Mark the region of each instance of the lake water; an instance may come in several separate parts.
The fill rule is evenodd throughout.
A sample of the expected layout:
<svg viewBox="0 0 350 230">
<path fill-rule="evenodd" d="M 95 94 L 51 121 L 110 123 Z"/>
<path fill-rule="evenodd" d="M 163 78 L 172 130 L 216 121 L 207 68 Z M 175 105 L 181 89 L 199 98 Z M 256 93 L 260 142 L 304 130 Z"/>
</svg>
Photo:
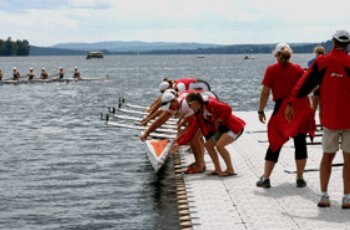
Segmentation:
<svg viewBox="0 0 350 230">
<path fill-rule="evenodd" d="M 0 58 L 0 66 L 5 74 L 5 78 L 10 77 L 12 67 L 16 66 L 20 73 L 25 74 L 29 67 L 33 67 L 38 76 L 41 67 L 45 67 L 51 75 L 56 73 L 59 65 L 65 68 L 67 78 L 71 76 L 74 66 L 78 66 L 83 77 L 101 77 L 109 75 L 109 80 L 99 82 L 59 83 L 27 85 L 0 85 L 0 229 L 168 229 L 179 229 L 174 176 L 170 160 L 159 174 L 155 174 L 147 159 L 145 146 L 138 138 L 138 132 L 107 127 L 99 119 L 99 114 L 107 111 L 107 106 L 115 106 L 120 96 L 135 104 L 150 104 L 157 94 L 159 82 L 166 76 L 173 79 L 183 76 L 196 76 L 209 82 L 221 99 L 233 106 L 234 110 L 256 110 L 261 87 L 260 83 L 267 65 L 274 62 L 273 55 L 256 55 L 254 60 L 243 60 L 243 55 L 208 55 L 201 59 L 191 55 L 171 55 L 169 56 L 107 56 L 103 59 L 86 60 L 82 57 L 30 57 Z M 292 60 L 304 67 L 312 55 L 294 55 Z"/>
</svg>

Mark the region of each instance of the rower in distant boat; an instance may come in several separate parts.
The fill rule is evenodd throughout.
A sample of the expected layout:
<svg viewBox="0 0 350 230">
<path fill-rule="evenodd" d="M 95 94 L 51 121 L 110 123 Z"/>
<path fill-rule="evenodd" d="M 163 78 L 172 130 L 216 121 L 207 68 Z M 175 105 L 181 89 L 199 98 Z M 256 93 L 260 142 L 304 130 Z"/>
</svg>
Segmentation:
<svg viewBox="0 0 350 230">
<path fill-rule="evenodd" d="M 73 78 L 78 80 L 81 79 L 80 74 L 80 72 L 77 66 L 75 66 L 74 69 Z"/>
<path fill-rule="evenodd" d="M 42 68 L 41 70 L 41 74 L 39 78 L 39 79 L 44 80 L 49 78 L 47 77 L 49 77 L 47 72 L 46 72 L 45 68 Z"/>
<path fill-rule="evenodd" d="M 30 66 L 29 70 L 28 74 L 27 72 L 28 80 L 30 80 L 34 79 L 35 75 L 34 71 L 33 73 L 33 68 L 31 67 Z"/>
<path fill-rule="evenodd" d="M 17 70 L 16 67 L 13 67 L 13 80 L 19 80 L 20 78 L 20 74 Z"/>
<path fill-rule="evenodd" d="M 58 72 L 59 79 L 63 79 L 64 77 L 64 68 L 60 66 L 59 69 L 59 74 Z"/>
<path fill-rule="evenodd" d="M 3 73 L 1 67 L 0 69 L 0 81 L 1 81 L 3 77 Z"/>
</svg>

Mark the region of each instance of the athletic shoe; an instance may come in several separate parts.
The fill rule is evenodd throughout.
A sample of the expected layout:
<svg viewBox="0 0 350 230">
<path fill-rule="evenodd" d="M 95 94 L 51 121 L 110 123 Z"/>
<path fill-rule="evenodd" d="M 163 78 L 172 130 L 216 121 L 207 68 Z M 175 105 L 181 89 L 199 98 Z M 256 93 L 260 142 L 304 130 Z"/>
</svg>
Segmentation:
<svg viewBox="0 0 350 230">
<path fill-rule="evenodd" d="M 350 209 L 350 198 L 348 197 L 343 197 L 342 202 L 342 208 L 345 209 Z"/>
<path fill-rule="evenodd" d="M 330 200 L 328 195 L 321 195 L 320 199 L 318 203 L 318 207 L 330 207 L 331 203 L 330 205 Z"/>
<path fill-rule="evenodd" d="M 297 187 L 300 188 L 306 187 L 307 185 L 306 181 L 302 178 L 301 179 L 297 179 L 296 184 Z"/>
<path fill-rule="evenodd" d="M 257 187 L 268 188 L 272 187 L 271 186 L 270 183 L 270 180 L 268 179 L 264 179 L 264 178 L 262 175 L 259 180 L 256 184 Z"/>
</svg>

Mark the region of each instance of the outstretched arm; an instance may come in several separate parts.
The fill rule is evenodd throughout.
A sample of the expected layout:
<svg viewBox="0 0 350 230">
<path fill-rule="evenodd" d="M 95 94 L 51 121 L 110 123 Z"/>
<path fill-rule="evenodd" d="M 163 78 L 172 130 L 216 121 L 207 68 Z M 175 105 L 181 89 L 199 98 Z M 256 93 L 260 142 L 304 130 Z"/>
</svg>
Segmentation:
<svg viewBox="0 0 350 230">
<path fill-rule="evenodd" d="M 268 101 L 271 89 L 268 86 L 264 85 L 263 86 L 260 96 L 258 111 L 259 121 L 264 124 L 265 124 L 266 120 L 266 116 L 265 115 L 264 110 Z"/>
<path fill-rule="evenodd" d="M 172 114 L 166 111 L 163 111 L 161 115 L 156 119 L 154 123 L 152 123 L 152 125 L 148 127 L 140 137 L 140 138 L 142 141 L 146 140 L 150 133 L 152 132 L 164 124 L 172 115 Z"/>
</svg>

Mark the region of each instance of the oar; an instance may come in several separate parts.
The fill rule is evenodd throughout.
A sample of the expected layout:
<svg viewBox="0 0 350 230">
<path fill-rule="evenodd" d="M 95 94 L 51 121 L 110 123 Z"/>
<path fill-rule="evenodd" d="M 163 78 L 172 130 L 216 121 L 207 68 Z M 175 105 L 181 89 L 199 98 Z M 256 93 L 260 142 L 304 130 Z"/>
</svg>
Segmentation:
<svg viewBox="0 0 350 230">
<path fill-rule="evenodd" d="M 12 80 L 13 81 L 15 79 L 11 78 L 7 78 L 0 80 L 3 81 L 7 81 Z"/>
<path fill-rule="evenodd" d="M 117 122 L 111 122 L 109 118 L 110 118 L 109 114 L 106 114 L 105 118 L 102 113 L 101 115 L 100 113 L 100 119 L 106 121 L 105 124 L 108 125 L 116 126 L 116 127 L 132 129 L 139 130 L 145 130 L 149 127 L 145 126 L 135 125 L 119 123 Z M 175 129 L 158 128 L 154 131 L 156 132 L 165 133 L 173 134 L 177 134 L 177 130 Z"/>
<path fill-rule="evenodd" d="M 125 104 L 125 99 L 123 98 L 119 98 L 118 103 L 118 109 L 119 107 L 120 109 L 123 104 L 124 102 Z"/>
<path fill-rule="evenodd" d="M 122 105 L 124 105 L 130 108 L 137 109 L 145 110 L 149 107 L 138 105 L 127 103 L 125 98 L 119 98 L 118 103 L 118 108 L 121 108 Z"/>
<path fill-rule="evenodd" d="M 322 142 L 306 142 L 306 145 L 322 145 Z M 266 140 L 258 140 L 258 143 L 267 143 L 270 141 Z"/>
<path fill-rule="evenodd" d="M 114 112 L 119 111 L 125 113 L 131 114 L 144 115 L 148 115 L 148 113 L 146 112 L 137 111 L 125 109 L 112 107 L 113 108 L 109 107 L 109 111 L 112 113 L 116 113 Z"/>
<path fill-rule="evenodd" d="M 115 118 L 122 120 L 129 121 L 133 121 L 133 124 L 138 125 L 140 125 L 140 123 L 142 120 L 142 118 L 129 116 L 122 115 L 116 114 L 109 114 Z M 173 123 L 166 122 L 166 123 L 161 126 L 161 127 L 171 129 L 177 129 L 177 125 Z M 155 121 L 153 120 L 151 120 L 150 123 L 151 124 Z"/>
<path fill-rule="evenodd" d="M 48 79 L 50 79 L 54 77 L 59 76 L 59 73 L 51 75 L 48 75 Z M 54 80 L 56 79 L 51 79 Z"/>
</svg>

